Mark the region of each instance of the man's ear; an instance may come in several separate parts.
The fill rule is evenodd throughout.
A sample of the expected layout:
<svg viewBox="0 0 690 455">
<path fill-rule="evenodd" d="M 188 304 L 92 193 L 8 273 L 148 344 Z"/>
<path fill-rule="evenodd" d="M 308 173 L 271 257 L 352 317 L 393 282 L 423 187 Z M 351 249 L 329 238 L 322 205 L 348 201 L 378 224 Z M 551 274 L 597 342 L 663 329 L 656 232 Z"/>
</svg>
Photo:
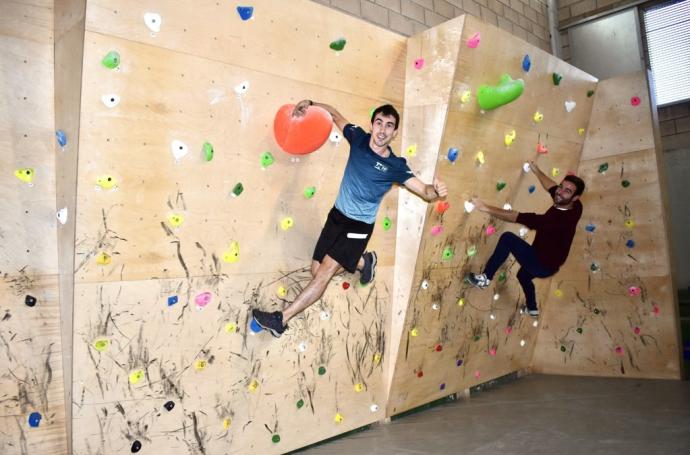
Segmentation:
<svg viewBox="0 0 690 455">
<path fill-rule="evenodd" d="M 572 201 L 574 202 L 575 201 L 579 200 L 580 196 L 581 195 L 576 195 L 572 197 L 571 200 Z"/>
</svg>

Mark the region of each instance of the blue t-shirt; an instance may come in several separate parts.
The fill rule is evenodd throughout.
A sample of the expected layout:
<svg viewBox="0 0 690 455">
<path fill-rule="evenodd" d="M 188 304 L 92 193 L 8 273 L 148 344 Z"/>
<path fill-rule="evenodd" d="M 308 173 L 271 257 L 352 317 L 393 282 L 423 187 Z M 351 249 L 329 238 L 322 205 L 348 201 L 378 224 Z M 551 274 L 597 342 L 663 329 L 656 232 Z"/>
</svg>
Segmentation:
<svg viewBox="0 0 690 455">
<path fill-rule="evenodd" d="M 342 132 L 350 144 L 350 153 L 336 201 L 335 206 L 339 211 L 349 218 L 370 224 L 374 223 L 381 200 L 394 183 L 402 184 L 414 175 L 403 158 L 395 156 L 389 148 L 390 155 L 384 158 L 375 153 L 369 146 L 371 135 L 358 126 L 347 124 Z"/>
</svg>

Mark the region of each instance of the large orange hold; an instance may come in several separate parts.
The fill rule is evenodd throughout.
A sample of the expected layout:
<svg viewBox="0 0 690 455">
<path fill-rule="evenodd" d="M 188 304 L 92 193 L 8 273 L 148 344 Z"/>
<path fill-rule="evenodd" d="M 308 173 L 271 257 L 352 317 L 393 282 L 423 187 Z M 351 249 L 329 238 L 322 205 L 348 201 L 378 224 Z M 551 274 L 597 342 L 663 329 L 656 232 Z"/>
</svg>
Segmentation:
<svg viewBox="0 0 690 455">
<path fill-rule="evenodd" d="M 325 109 L 315 106 L 308 107 L 305 115 L 300 117 L 293 117 L 294 104 L 286 104 L 279 109 L 274 119 L 274 133 L 275 139 L 279 146 L 286 152 L 292 154 L 301 155 L 310 153 L 316 150 L 322 146 L 328 138 L 332 129 L 332 117 Z"/>
</svg>

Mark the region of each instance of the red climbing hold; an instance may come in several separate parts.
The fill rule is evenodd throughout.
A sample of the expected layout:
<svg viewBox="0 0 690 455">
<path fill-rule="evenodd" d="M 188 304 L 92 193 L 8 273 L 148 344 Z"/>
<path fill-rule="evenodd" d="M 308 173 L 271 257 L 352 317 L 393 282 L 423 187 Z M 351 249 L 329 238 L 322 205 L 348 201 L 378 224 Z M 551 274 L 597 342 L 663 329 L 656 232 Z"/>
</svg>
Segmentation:
<svg viewBox="0 0 690 455">
<path fill-rule="evenodd" d="M 436 205 L 436 211 L 438 214 L 442 214 L 450 208 L 450 203 L 447 201 L 439 201 Z"/>
<path fill-rule="evenodd" d="M 417 372 L 417 377 L 419 378 L 423 377 L 424 374 L 422 370 L 421 370 Z"/>
<path fill-rule="evenodd" d="M 441 344 L 437 344 L 439 345 L 436 345 L 435 350 L 437 352 L 441 352 L 443 348 Z"/>
<path fill-rule="evenodd" d="M 326 110 L 317 106 L 312 106 L 308 107 L 305 115 L 298 117 L 293 116 L 294 105 L 290 104 L 286 104 L 279 109 L 274 119 L 274 133 L 275 139 L 278 144 L 285 152 L 298 155 L 307 154 L 313 152 L 322 146 L 328 138 L 332 129 L 332 117 Z"/>
<path fill-rule="evenodd" d="M 350 283 L 345 281 L 345 282 L 342 283 L 342 288 L 345 290 L 349 289 L 350 285 Z"/>
<path fill-rule="evenodd" d="M 641 99 L 639 97 L 635 96 L 633 96 L 630 101 L 632 106 L 637 106 L 641 103 Z"/>
</svg>

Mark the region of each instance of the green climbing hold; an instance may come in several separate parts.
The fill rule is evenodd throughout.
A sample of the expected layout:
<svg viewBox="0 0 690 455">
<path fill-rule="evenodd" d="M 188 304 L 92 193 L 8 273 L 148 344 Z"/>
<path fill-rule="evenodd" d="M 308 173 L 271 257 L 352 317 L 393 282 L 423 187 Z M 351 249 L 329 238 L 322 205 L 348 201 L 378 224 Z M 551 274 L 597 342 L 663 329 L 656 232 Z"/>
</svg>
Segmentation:
<svg viewBox="0 0 690 455">
<path fill-rule="evenodd" d="M 577 333 L 581 334 L 583 333 L 583 329 L 582 328 L 578 328 L 576 329 Z"/>
<path fill-rule="evenodd" d="M 322 376 L 323 375 L 326 373 L 326 368 L 324 366 L 320 366 L 318 369 L 318 374 Z"/>
<path fill-rule="evenodd" d="M 446 246 L 443 251 L 442 254 L 443 261 L 444 260 L 451 260 L 454 256 L 454 252 L 452 247 L 450 246 Z"/>
<path fill-rule="evenodd" d="M 346 44 L 346 39 L 342 38 L 341 38 L 331 42 L 329 47 L 333 50 L 338 51 L 342 51 L 344 48 Z"/>
<path fill-rule="evenodd" d="M 505 272 L 501 272 L 498 277 L 499 282 L 503 282 L 505 281 L 507 277 Z"/>
<path fill-rule="evenodd" d="M 473 338 L 473 340 L 476 341 L 474 342 L 479 341 L 480 337 L 479 335 L 475 335 Z"/>
<path fill-rule="evenodd" d="M 562 79 L 562 75 L 559 74 L 554 72 L 552 76 L 553 83 L 555 86 L 559 86 Z"/>
<path fill-rule="evenodd" d="M 495 86 L 481 85 L 478 90 L 477 95 L 477 100 L 482 110 L 491 110 L 511 102 L 520 97 L 524 90 L 524 81 L 521 79 L 514 80 L 507 74 L 502 74 L 499 84 Z"/>
<path fill-rule="evenodd" d="M 562 352 L 566 352 L 566 348 L 565 346 L 561 346 L 560 349 Z"/>
<path fill-rule="evenodd" d="M 390 229 L 392 225 L 392 222 L 389 217 L 384 217 L 382 225 L 384 230 L 385 231 L 391 230 Z"/>
<path fill-rule="evenodd" d="M 600 266 L 595 262 L 593 262 L 590 267 L 590 269 L 591 271 L 596 273 L 597 272 L 600 270 Z"/>
<path fill-rule="evenodd" d="M 598 315 L 600 312 L 600 310 L 595 308 L 593 311 L 594 313 Z"/>
<path fill-rule="evenodd" d="M 244 188 L 242 183 L 240 182 L 238 182 L 234 187 L 232 191 L 233 196 L 236 197 L 240 195 L 243 192 Z"/>
<path fill-rule="evenodd" d="M 622 187 L 627 188 L 629 187 L 631 183 L 627 180 L 622 180 L 621 183 Z"/>
<path fill-rule="evenodd" d="M 275 443 L 279 443 L 281 439 L 280 436 L 281 435 L 275 434 L 272 437 L 272 442 Z"/>
<path fill-rule="evenodd" d="M 268 151 L 262 153 L 260 159 L 262 168 L 266 168 L 274 163 L 275 160 L 272 154 Z"/>
<path fill-rule="evenodd" d="M 598 169 L 598 172 L 603 174 L 604 173 L 607 171 L 609 166 L 608 163 L 604 163 L 600 165 Z"/>
<path fill-rule="evenodd" d="M 306 188 L 305 188 L 303 193 L 305 198 L 310 199 L 315 195 L 316 189 L 314 186 L 310 186 Z"/>
<path fill-rule="evenodd" d="M 205 142 L 203 145 L 204 160 L 208 162 L 212 160 L 214 155 L 214 151 L 213 146 L 209 142 Z"/>
<path fill-rule="evenodd" d="M 296 405 L 297 409 L 301 409 L 304 405 L 304 401 L 305 400 L 301 399 L 297 401 Z"/>
<path fill-rule="evenodd" d="M 373 107 L 369 110 L 369 116 L 370 120 L 373 120 L 373 115 L 375 111 L 375 109 L 377 108 Z"/>
<path fill-rule="evenodd" d="M 499 192 L 505 188 L 506 184 L 506 182 L 501 180 L 502 181 L 497 182 L 496 187 L 497 191 L 499 191 Z"/>
<path fill-rule="evenodd" d="M 589 90 L 587 93 L 587 97 L 591 97 L 593 96 L 595 92 L 593 90 Z"/>
<path fill-rule="evenodd" d="M 110 51 L 102 60 L 101 62 L 105 67 L 110 69 L 114 69 L 118 67 L 120 63 L 120 56 L 118 52 L 114 51 Z"/>
<path fill-rule="evenodd" d="M 474 257 L 477 253 L 477 247 L 473 245 L 474 246 L 470 246 L 467 250 L 467 256 L 470 257 Z"/>
</svg>

